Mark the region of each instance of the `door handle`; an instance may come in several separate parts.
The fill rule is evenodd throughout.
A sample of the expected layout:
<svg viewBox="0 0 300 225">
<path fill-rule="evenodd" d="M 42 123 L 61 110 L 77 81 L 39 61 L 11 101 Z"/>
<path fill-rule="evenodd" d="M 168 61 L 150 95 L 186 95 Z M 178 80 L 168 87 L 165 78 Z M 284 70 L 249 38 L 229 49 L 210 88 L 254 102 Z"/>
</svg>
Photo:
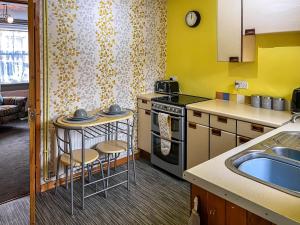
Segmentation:
<svg viewBox="0 0 300 225">
<path fill-rule="evenodd" d="M 193 116 L 198 117 L 202 117 L 202 113 L 197 111 L 193 111 Z"/>
<path fill-rule="evenodd" d="M 225 123 L 229 122 L 227 121 L 229 120 L 225 117 L 219 116 L 217 118 L 218 122 Z"/>
<path fill-rule="evenodd" d="M 212 134 L 212 135 L 217 136 L 222 136 L 222 131 L 217 129 L 213 129 L 211 130 Z"/>
<path fill-rule="evenodd" d="M 151 111 L 149 110 L 145 110 L 145 114 L 148 115 L 152 114 L 151 113 Z"/>
<path fill-rule="evenodd" d="M 189 128 L 193 129 L 197 129 L 197 125 L 194 123 L 189 123 Z"/>
<path fill-rule="evenodd" d="M 260 125 L 255 124 L 251 124 L 251 130 L 256 132 L 263 133 L 264 133 L 264 127 Z"/>
</svg>

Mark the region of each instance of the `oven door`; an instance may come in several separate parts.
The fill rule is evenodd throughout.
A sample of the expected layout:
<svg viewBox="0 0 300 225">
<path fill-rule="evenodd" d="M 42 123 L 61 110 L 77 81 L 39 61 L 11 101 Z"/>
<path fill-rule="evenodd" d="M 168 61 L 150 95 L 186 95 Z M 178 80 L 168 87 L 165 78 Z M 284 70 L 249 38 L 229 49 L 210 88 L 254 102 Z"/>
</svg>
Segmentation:
<svg viewBox="0 0 300 225">
<path fill-rule="evenodd" d="M 185 150 L 184 143 L 183 141 L 179 141 L 172 139 L 171 142 L 171 149 L 169 155 L 166 156 L 161 153 L 161 137 L 156 133 L 152 132 L 152 146 L 151 159 L 151 163 L 175 175 L 179 177 L 182 177 L 185 166 L 185 156 L 184 152 Z"/>
<path fill-rule="evenodd" d="M 171 127 L 172 135 L 171 133 L 172 138 L 179 140 L 183 140 L 185 139 L 185 135 L 184 117 L 170 114 L 169 115 L 171 118 Z M 160 133 L 158 118 L 159 111 L 153 110 L 151 110 L 151 117 L 152 117 L 151 121 L 152 126 L 151 128 L 153 132 Z"/>
</svg>

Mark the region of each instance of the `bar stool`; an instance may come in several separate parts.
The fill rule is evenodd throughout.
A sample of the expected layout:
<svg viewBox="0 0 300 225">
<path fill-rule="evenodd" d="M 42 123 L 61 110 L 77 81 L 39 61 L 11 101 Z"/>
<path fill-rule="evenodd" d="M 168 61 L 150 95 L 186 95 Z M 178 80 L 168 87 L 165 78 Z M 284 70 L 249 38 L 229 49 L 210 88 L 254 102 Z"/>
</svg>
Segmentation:
<svg viewBox="0 0 300 225">
<path fill-rule="evenodd" d="M 127 158 L 128 162 L 127 161 L 128 177 L 128 191 L 129 189 L 129 163 L 130 159 L 129 155 L 131 154 L 133 163 L 134 181 L 136 184 L 136 169 L 134 151 L 133 147 L 134 129 L 134 123 L 135 119 L 133 119 L 132 125 L 128 120 L 127 123 L 117 122 L 116 122 L 115 126 L 114 124 L 110 124 L 108 129 L 111 133 L 115 133 L 115 135 L 110 135 L 108 136 L 108 140 L 101 142 L 97 144 L 95 149 L 101 154 L 104 154 L 107 164 L 107 171 L 106 188 L 109 189 L 109 178 L 110 174 L 111 160 L 114 160 L 114 168 L 116 168 L 116 163 L 121 154 L 127 152 L 128 156 Z M 127 136 L 127 141 L 121 140 L 119 140 L 119 134 L 126 134 Z M 121 130 L 120 125 L 127 126 L 127 130 L 122 129 Z"/>
<path fill-rule="evenodd" d="M 73 185 L 73 168 L 82 166 L 82 149 L 72 150 L 72 143 L 70 135 L 70 130 L 64 128 L 54 123 L 57 142 L 58 151 L 57 166 L 56 179 L 55 194 L 57 191 L 59 175 L 59 167 L 61 163 L 64 167 L 65 171 L 65 181 L 66 189 L 68 189 L 68 171 L 70 168 L 70 174 L 71 196 L 71 214 L 73 215 L 74 210 Z M 87 168 L 89 180 L 90 182 L 93 167 L 96 163 L 100 164 L 101 175 L 104 179 L 103 165 L 101 159 L 100 161 L 100 156 L 99 152 L 93 149 L 84 149 L 84 164 Z M 103 181 L 104 189 L 105 187 L 105 181 Z M 82 179 L 86 179 L 83 176 Z M 63 131 L 64 132 L 60 132 L 60 130 Z"/>
</svg>

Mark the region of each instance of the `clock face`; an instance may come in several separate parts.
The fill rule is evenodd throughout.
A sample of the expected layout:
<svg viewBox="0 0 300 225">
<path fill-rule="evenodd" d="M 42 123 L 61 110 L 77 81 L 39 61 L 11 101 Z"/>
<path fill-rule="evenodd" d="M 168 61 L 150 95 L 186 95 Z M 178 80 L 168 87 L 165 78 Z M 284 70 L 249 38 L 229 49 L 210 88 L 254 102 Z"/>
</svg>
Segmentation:
<svg viewBox="0 0 300 225">
<path fill-rule="evenodd" d="M 199 12 L 197 11 L 192 11 L 188 12 L 185 19 L 186 19 L 186 24 L 190 27 L 195 27 L 199 25 L 201 20 L 201 17 Z"/>
</svg>

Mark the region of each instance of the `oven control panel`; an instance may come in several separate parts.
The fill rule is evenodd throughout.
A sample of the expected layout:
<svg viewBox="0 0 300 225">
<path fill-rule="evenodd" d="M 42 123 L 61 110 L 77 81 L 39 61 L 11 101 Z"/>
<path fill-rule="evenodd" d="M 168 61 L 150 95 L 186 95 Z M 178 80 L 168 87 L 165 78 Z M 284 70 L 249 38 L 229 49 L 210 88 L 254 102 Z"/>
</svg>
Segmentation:
<svg viewBox="0 0 300 225">
<path fill-rule="evenodd" d="M 184 107 L 180 107 L 167 104 L 160 103 L 154 102 L 152 104 L 152 109 L 155 110 L 167 113 L 175 114 L 177 115 L 184 116 L 185 114 L 185 109 Z"/>
</svg>

